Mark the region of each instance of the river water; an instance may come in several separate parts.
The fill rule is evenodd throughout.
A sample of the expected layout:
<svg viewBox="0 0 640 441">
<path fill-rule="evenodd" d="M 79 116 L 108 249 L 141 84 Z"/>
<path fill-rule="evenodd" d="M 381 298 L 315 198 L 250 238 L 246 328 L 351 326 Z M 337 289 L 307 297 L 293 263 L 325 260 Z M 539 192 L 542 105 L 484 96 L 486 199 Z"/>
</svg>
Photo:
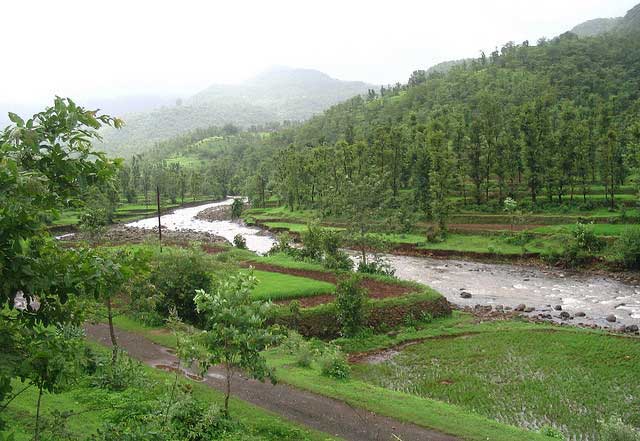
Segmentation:
<svg viewBox="0 0 640 441">
<path fill-rule="evenodd" d="M 569 273 L 558 270 L 507 264 L 496 264 L 417 257 L 386 255 L 385 257 L 396 271 L 399 278 L 425 283 L 445 295 L 450 302 L 462 306 L 487 305 L 513 307 L 523 304 L 536 309 L 530 315 L 551 314 L 555 320 L 559 320 L 560 311 L 553 310 L 558 305 L 573 316 L 577 312 L 584 312 L 586 317 L 576 317 L 567 323 L 596 324 L 613 327 L 635 324 L 640 325 L 640 287 L 624 283 L 609 277 Z M 207 208 L 232 204 L 233 198 L 224 201 L 175 210 L 172 214 L 162 216 L 162 227 L 171 230 L 187 230 L 207 232 L 221 236 L 231 242 L 236 234 L 244 235 L 248 248 L 260 254 L 266 253 L 276 241 L 265 231 L 230 221 L 208 221 L 195 219 L 196 214 Z M 157 219 L 151 218 L 127 224 L 132 227 L 151 229 L 157 225 Z M 616 315 L 616 322 L 612 324 L 604 319 L 611 314 Z M 470 293 L 472 298 L 466 299 L 459 297 L 462 291 Z"/>
</svg>

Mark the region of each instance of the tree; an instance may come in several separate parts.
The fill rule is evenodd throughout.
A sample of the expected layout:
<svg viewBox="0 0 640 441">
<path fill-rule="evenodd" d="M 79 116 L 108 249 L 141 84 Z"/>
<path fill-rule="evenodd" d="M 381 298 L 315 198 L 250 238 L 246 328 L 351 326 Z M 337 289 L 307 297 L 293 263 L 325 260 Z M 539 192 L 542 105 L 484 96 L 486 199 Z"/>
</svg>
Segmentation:
<svg viewBox="0 0 640 441">
<path fill-rule="evenodd" d="M 360 286 L 361 278 L 355 274 L 340 280 L 336 288 L 336 300 L 337 318 L 341 325 L 343 335 L 349 337 L 356 335 L 358 331 L 362 329 L 365 321 L 365 306 L 367 298 L 367 292 L 364 288 Z"/>
<path fill-rule="evenodd" d="M 252 300 L 251 293 L 257 282 L 251 273 L 240 272 L 217 282 L 209 293 L 198 289 L 194 298 L 197 311 L 205 316 L 205 330 L 200 337 L 201 346 L 206 349 L 206 354 L 200 361 L 204 373 L 211 365 L 223 364 L 226 374 L 226 384 L 224 406 L 225 415 L 229 415 L 229 398 L 231 393 L 232 379 L 238 368 L 256 380 L 263 381 L 267 378 L 275 383 L 274 373 L 267 365 L 261 352 L 278 342 L 280 338 L 278 328 L 266 325 L 266 317 L 271 304 Z"/>
<path fill-rule="evenodd" d="M 599 154 L 601 171 L 600 171 L 603 183 L 610 196 L 610 208 L 615 209 L 615 193 L 624 175 L 624 167 L 622 149 L 616 134 L 613 130 L 609 130 L 606 137 L 602 142 Z"/>
<path fill-rule="evenodd" d="M 433 122 L 430 128 L 427 143 L 432 165 L 430 173 L 431 214 L 434 220 L 437 224 L 440 232 L 446 233 L 446 222 L 448 218 L 450 210 L 450 204 L 449 197 L 453 184 L 453 176 L 454 168 L 453 157 L 441 126 L 440 122 Z"/>
<path fill-rule="evenodd" d="M 57 243 L 50 239 L 44 227 L 44 218 L 55 217 L 57 209 L 81 203 L 79 197 L 84 187 L 91 186 L 113 186 L 118 163 L 92 150 L 92 141 L 99 138 L 97 130 L 104 125 L 120 127 L 121 121 L 78 106 L 70 99 L 56 98 L 53 106 L 25 121 L 15 114 L 8 115 L 13 124 L 0 134 L 0 305 L 6 305 L 4 316 L 12 319 L 0 320 L 0 334 L 3 348 L 20 348 L 20 337 L 13 330 L 22 329 L 21 334 L 54 324 L 79 323 L 83 317 L 77 301 L 79 297 L 95 293 L 97 275 L 89 263 L 91 251 L 83 249 L 61 249 Z M 10 379 L 19 376 L 26 378 L 23 361 L 34 355 L 39 343 L 34 341 L 23 351 L 17 350 L 15 357 L 1 358 L 0 363 L 0 402 L 11 392 Z M 16 314 L 11 311 L 22 305 L 21 298 L 39 307 Z"/>
</svg>

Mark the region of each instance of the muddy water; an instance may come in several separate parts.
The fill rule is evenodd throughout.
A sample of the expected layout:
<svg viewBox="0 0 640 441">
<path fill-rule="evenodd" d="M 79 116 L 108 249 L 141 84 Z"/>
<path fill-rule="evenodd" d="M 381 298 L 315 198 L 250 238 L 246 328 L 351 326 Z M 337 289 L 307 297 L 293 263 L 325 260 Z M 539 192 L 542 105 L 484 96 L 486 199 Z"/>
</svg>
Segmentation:
<svg viewBox="0 0 640 441">
<path fill-rule="evenodd" d="M 246 239 L 247 248 L 260 254 L 266 253 L 271 247 L 275 241 L 272 236 L 260 229 L 248 227 L 237 222 L 229 221 L 218 221 L 212 222 L 194 218 L 199 212 L 212 207 L 230 205 L 234 202 L 232 197 L 223 201 L 185 208 L 176 210 L 172 213 L 161 216 L 161 223 L 164 229 L 175 231 L 182 230 L 187 230 L 211 233 L 223 237 L 229 241 L 232 242 L 235 235 L 240 234 Z M 127 224 L 127 226 L 145 229 L 152 229 L 157 226 L 157 218 L 149 218 Z"/>
<path fill-rule="evenodd" d="M 555 270 L 545 270 L 535 267 L 504 264 L 491 264 L 463 261 L 387 255 L 387 259 L 394 268 L 399 278 L 425 283 L 442 293 L 452 303 L 463 306 L 486 305 L 513 307 L 523 304 L 536 309 L 530 315 L 551 314 L 554 320 L 560 321 L 560 312 L 553 308 L 558 305 L 572 316 L 577 312 L 584 312 L 587 316 L 574 318 L 567 323 L 596 324 L 617 327 L 623 325 L 640 324 L 640 287 L 623 283 L 611 278 L 567 273 Z M 244 235 L 249 249 L 261 254 L 267 252 L 275 242 L 272 236 L 258 228 L 252 228 L 233 221 L 209 221 L 194 219 L 197 213 L 211 207 L 232 204 L 233 198 L 224 201 L 176 210 L 174 213 L 162 216 L 162 225 L 169 230 L 186 230 L 210 232 L 232 241 L 236 234 Z M 151 218 L 127 224 L 134 227 L 151 228 L 157 226 L 157 219 Z M 611 314 L 616 315 L 616 323 L 609 323 L 604 319 Z M 472 294 L 470 299 L 460 298 L 462 290 Z"/>
<path fill-rule="evenodd" d="M 545 270 L 535 267 L 504 264 L 491 264 L 454 260 L 444 260 L 420 257 L 394 256 L 388 255 L 387 259 L 396 270 L 396 274 L 399 278 L 422 282 L 431 286 L 443 294 L 453 303 L 464 306 L 485 305 L 502 305 L 512 307 L 522 304 L 536 308 L 530 315 L 550 314 L 558 321 L 560 313 L 552 308 L 559 305 L 572 316 L 577 312 L 584 312 L 587 317 L 576 317 L 568 323 L 593 323 L 615 327 L 622 325 L 640 324 L 640 287 L 623 283 L 611 278 L 567 273 L 553 269 Z M 609 323 L 604 318 L 613 313 L 618 320 L 614 323 Z M 473 295 L 470 299 L 464 299 L 459 296 L 463 290 Z"/>
</svg>

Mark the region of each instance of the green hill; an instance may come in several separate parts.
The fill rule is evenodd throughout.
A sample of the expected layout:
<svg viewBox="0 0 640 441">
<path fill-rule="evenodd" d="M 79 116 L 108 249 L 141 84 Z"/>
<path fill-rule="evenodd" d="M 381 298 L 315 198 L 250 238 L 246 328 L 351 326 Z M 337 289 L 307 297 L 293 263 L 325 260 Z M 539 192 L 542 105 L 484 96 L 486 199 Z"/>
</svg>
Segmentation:
<svg viewBox="0 0 640 441">
<path fill-rule="evenodd" d="M 104 130 L 104 143 L 100 148 L 111 154 L 126 156 L 146 150 L 158 141 L 167 139 L 195 129 L 218 125 L 232 124 L 242 127 L 246 127 L 290 120 L 296 121 L 306 119 L 321 112 L 332 105 L 356 95 L 366 93 L 372 86 L 362 82 L 352 82 L 338 80 L 318 71 L 305 69 L 295 69 L 281 67 L 270 70 L 238 85 L 213 85 L 190 98 L 173 106 L 165 106 L 149 112 L 124 115 L 126 126 L 120 130 Z"/>
</svg>

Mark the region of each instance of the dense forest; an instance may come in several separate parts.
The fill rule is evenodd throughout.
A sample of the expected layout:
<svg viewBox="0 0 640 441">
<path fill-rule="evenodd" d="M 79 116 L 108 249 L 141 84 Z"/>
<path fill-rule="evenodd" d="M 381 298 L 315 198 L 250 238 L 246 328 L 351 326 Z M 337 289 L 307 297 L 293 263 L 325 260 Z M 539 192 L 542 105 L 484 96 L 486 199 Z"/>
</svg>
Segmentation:
<svg viewBox="0 0 640 441">
<path fill-rule="evenodd" d="M 551 40 L 542 39 L 535 45 L 510 43 L 477 59 L 448 64 L 445 69 L 413 72 L 407 83 L 383 87 L 337 105 L 305 123 L 284 127 L 257 127 L 244 131 L 232 126 L 202 130 L 158 144 L 154 149 L 129 163 L 132 172 L 123 171 L 126 192 L 141 192 L 136 164 L 149 163 L 161 168 L 190 170 L 192 182 L 213 182 L 218 194 L 246 192 L 260 205 L 272 194 L 293 208 L 318 208 L 333 215 L 350 200 L 360 184 L 369 187 L 381 206 L 392 208 L 407 205 L 434 219 L 446 217 L 453 203 L 499 210 L 507 196 L 526 206 L 554 203 L 589 204 L 588 191 L 596 184 L 612 208 L 617 203 L 615 196 L 621 185 L 635 182 L 640 160 L 640 48 L 635 9 L 619 22 L 621 31 L 581 38 L 569 32 Z"/>
</svg>

